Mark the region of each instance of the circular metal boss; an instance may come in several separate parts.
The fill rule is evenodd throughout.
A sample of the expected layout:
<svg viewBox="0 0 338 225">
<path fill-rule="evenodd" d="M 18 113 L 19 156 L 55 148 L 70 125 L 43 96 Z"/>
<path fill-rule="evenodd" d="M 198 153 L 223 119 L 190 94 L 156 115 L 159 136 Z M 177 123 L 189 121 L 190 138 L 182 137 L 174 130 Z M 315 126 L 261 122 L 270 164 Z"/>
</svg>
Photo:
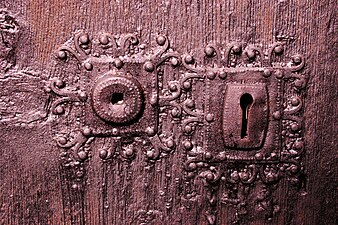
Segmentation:
<svg viewBox="0 0 338 225">
<path fill-rule="evenodd" d="M 127 123 L 135 119 L 141 111 L 143 106 L 143 94 L 141 86 L 135 79 L 119 76 L 115 76 L 111 74 L 103 77 L 98 80 L 95 85 L 93 89 L 92 98 L 92 105 L 95 112 L 100 118 L 106 121 L 111 122 L 116 124 L 120 124 Z"/>
</svg>

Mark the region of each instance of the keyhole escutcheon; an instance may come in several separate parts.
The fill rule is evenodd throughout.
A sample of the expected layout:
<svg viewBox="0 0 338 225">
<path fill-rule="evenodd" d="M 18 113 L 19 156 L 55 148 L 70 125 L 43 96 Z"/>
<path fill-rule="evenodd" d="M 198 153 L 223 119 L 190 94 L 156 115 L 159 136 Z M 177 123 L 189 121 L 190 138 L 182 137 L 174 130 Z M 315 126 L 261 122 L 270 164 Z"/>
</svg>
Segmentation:
<svg viewBox="0 0 338 225">
<path fill-rule="evenodd" d="M 251 107 L 253 102 L 253 98 L 251 94 L 246 93 L 242 95 L 240 99 L 240 106 L 242 110 L 242 120 L 241 133 L 241 137 L 242 139 L 247 137 L 248 135 L 248 126 L 249 118 L 248 118 L 250 107 Z"/>
</svg>

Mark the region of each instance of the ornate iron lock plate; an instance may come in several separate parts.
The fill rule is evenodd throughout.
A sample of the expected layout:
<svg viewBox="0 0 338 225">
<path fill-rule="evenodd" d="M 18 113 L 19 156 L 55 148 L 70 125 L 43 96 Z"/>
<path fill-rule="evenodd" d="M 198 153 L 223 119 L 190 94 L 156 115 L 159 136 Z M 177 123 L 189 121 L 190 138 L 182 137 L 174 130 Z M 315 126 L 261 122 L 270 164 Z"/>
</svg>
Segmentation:
<svg viewBox="0 0 338 225">
<path fill-rule="evenodd" d="M 285 177 L 300 182 L 299 178 L 303 171 L 301 157 L 304 149 L 303 122 L 303 97 L 307 76 L 301 73 L 304 63 L 303 57 L 295 54 L 288 63 L 281 62 L 286 43 L 278 42 L 264 50 L 262 46 L 238 42 L 220 46 L 210 44 L 203 49 L 196 49 L 188 53 L 180 53 L 170 48 L 168 36 L 159 35 L 156 39 L 156 43 L 145 44 L 140 42 L 135 34 L 115 35 L 102 33 L 92 37 L 83 32 L 78 32 L 71 40 L 57 49 L 51 73 L 52 77 L 46 90 L 52 97 L 51 109 L 57 145 L 62 149 L 63 166 L 68 167 L 81 178 L 91 157 L 100 157 L 105 164 L 113 160 L 120 160 L 130 162 L 141 154 L 147 162 L 153 163 L 175 151 L 181 152 L 185 183 L 193 183 L 197 180 L 202 181 L 210 193 L 209 198 L 208 220 L 211 225 L 215 222 L 216 208 L 216 201 L 235 206 L 238 217 L 246 214 L 250 209 L 266 210 L 269 218 L 275 213 L 276 205 L 272 200 L 272 191 L 281 178 Z M 97 152 L 93 152 L 90 147 L 94 139 L 106 139 L 108 144 Z M 256 193 L 255 205 L 248 206 L 247 202 L 252 192 Z M 81 187 L 81 179 L 76 179 L 73 185 L 75 189 Z M 220 191 L 223 197 L 215 200 L 215 193 Z M 184 200 L 190 202 L 192 195 Z"/>
</svg>

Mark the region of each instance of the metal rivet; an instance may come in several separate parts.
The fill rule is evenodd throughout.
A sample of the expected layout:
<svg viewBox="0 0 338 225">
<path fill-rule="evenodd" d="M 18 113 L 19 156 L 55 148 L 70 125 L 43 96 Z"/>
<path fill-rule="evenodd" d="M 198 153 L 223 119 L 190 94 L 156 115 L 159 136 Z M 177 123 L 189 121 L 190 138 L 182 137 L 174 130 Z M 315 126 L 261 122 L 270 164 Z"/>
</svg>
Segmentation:
<svg viewBox="0 0 338 225">
<path fill-rule="evenodd" d="M 164 45 L 166 41 L 166 37 L 162 35 L 159 35 L 156 40 L 156 43 L 157 41 L 158 45 L 163 46 Z"/>
<path fill-rule="evenodd" d="M 65 145 L 67 143 L 67 139 L 64 137 L 59 137 L 58 139 L 58 143 L 62 145 Z"/>
<path fill-rule="evenodd" d="M 61 50 L 60 50 L 57 55 L 58 58 L 62 60 L 66 59 L 67 57 L 67 55 L 65 51 Z"/>
<path fill-rule="evenodd" d="M 231 176 L 232 179 L 236 181 L 239 180 L 239 175 L 237 171 L 233 171 L 235 172 L 232 172 L 230 176 Z"/>
<path fill-rule="evenodd" d="M 275 73 L 275 74 L 278 79 L 281 79 L 283 76 L 283 71 L 279 70 L 278 69 Z"/>
<path fill-rule="evenodd" d="M 177 91 L 177 85 L 173 83 L 172 82 L 169 86 L 169 90 L 173 92 Z"/>
<path fill-rule="evenodd" d="M 209 182 L 213 181 L 214 179 L 214 175 L 212 173 L 208 173 L 205 175 L 205 179 Z"/>
<path fill-rule="evenodd" d="M 117 136 L 119 134 L 119 130 L 117 128 L 113 128 L 112 130 L 112 134 L 115 136 Z"/>
<path fill-rule="evenodd" d="M 300 103 L 298 98 L 293 97 L 291 100 L 291 104 L 294 106 L 300 105 L 298 104 Z"/>
<path fill-rule="evenodd" d="M 295 141 L 295 144 L 294 142 L 293 147 L 297 150 L 301 150 L 302 149 L 304 144 L 303 143 L 302 141 Z"/>
<path fill-rule="evenodd" d="M 256 160 L 262 160 L 263 158 L 263 154 L 261 153 L 256 153 L 255 156 Z"/>
<path fill-rule="evenodd" d="M 180 112 L 176 107 L 171 110 L 171 115 L 174 117 L 178 117 L 180 114 Z"/>
<path fill-rule="evenodd" d="M 303 85 L 303 81 L 300 79 L 299 79 L 295 81 L 294 84 L 297 88 L 301 88 Z"/>
<path fill-rule="evenodd" d="M 250 59 L 254 59 L 256 55 L 255 51 L 251 49 L 248 49 L 246 52 L 247 57 Z"/>
<path fill-rule="evenodd" d="M 206 56 L 210 57 L 214 56 L 215 52 L 215 49 L 213 47 L 209 46 L 207 46 L 204 50 L 204 51 L 206 55 Z"/>
<path fill-rule="evenodd" d="M 102 35 L 99 40 L 102 45 L 107 45 L 109 42 L 108 36 L 106 35 Z"/>
<path fill-rule="evenodd" d="M 274 52 L 277 54 L 279 54 L 283 53 L 284 49 L 282 45 L 278 45 L 274 48 Z"/>
<path fill-rule="evenodd" d="M 270 77 L 271 75 L 271 70 L 267 69 L 266 68 L 263 72 L 263 76 L 266 77 Z"/>
<path fill-rule="evenodd" d="M 207 122 L 212 122 L 214 119 L 214 115 L 212 114 L 207 114 L 205 118 Z"/>
<path fill-rule="evenodd" d="M 127 148 L 124 153 L 125 153 L 126 156 L 129 157 L 133 156 L 134 152 L 132 148 Z"/>
<path fill-rule="evenodd" d="M 55 109 L 55 113 L 58 115 L 63 114 L 65 111 L 63 106 L 57 106 Z"/>
<path fill-rule="evenodd" d="M 87 136 L 91 135 L 92 130 L 89 128 L 87 127 L 83 129 L 83 135 Z"/>
<path fill-rule="evenodd" d="M 232 51 L 233 50 L 235 54 L 239 54 L 241 51 L 241 46 L 239 45 L 235 45 L 232 47 Z"/>
<path fill-rule="evenodd" d="M 297 123 L 293 123 L 291 126 L 291 130 L 294 131 L 294 132 L 299 130 L 300 128 L 298 124 Z"/>
<path fill-rule="evenodd" d="M 79 91 L 78 94 L 78 98 L 83 102 L 87 100 L 87 94 L 85 92 L 81 91 Z"/>
<path fill-rule="evenodd" d="M 149 136 L 154 136 L 155 135 L 155 131 L 154 128 L 150 127 L 148 127 L 148 129 L 147 127 L 145 131 L 148 135 Z"/>
<path fill-rule="evenodd" d="M 62 80 L 58 79 L 55 81 L 55 85 L 59 88 L 63 88 L 64 86 L 64 82 Z"/>
<path fill-rule="evenodd" d="M 215 72 L 211 71 L 210 70 L 207 74 L 208 79 L 213 80 L 216 76 Z"/>
<path fill-rule="evenodd" d="M 173 140 L 168 140 L 166 144 L 168 146 L 166 147 L 172 148 L 176 145 L 175 144 Z"/>
<path fill-rule="evenodd" d="M 272 160 L 276 160 L 277 158 L 277 154 L 275 153 L 271 153 L 270 158 Z"/>
<path fill-rule="evenodd" d="M 191 82 L 189 81 L 185 81 L 183 84 L 183 88 L 187 90 L 189 90 L 191 87 Z"/>
<path fill-rule="evenodd" d="M 296 64 L 300 64 L 302 60 L 300 56 L 298 55 L 292 57 L 292 61 Z"/>
<path fill-rule="evenodd" d="M 242 172 L 240 173 L 239 174 L 240 178 L 244 181 L 246 181 L 250 178 L 249 177 L 248 173 Z"/>
<path fill-rule="evenodd" d="M 91 63 L 87 62 L 84 64 L 84 68 L 88 71 L 91 71 L 93 69 L 93 65 Z"/>
<path fill-rule="evenodd" d="M 189 141 L 187 140 L 185 141 L 184 141 L 183 145 L 185 149 L 189 151 L 190 150 L 193 148 L 193 144 Z"/>
<path fill-rule="evenodd" d="M 174 58 L 171 58 L 171 63 L 173 66 L 177 66 L 179 63 L 178 59 L 176 57 L 172 57 Z"/>
<path fill-rule="evenodd" d="M 225 79 L 227 77 L 227 73 L 225 71 L 221 71 L 219 72 L 219 76 L 221 79 Z"/>
<path fill-rule="evenodd" d="M 281 117 L 281 112 L 279 111 L 277 111 L 273 113 L 273 118 L 277 120 L 279 120 Z"/>
<path fill-rule="evenodd" d="M 196 163 L 192 162 L 193 163 L 189 163 L 188 168 L 190 170 L 195 170 L 197 167 Z"/>
<path fill-rule="evenodd" d="M 225 160 L 226 158 L 226 154 L 223 152 L 219 153 L 219 155 L 217 157 L 221 160 Z"/>
<path fill-rule="evenodd" d="M 124 64 L 123 61 L 118 58 L 114 60 L 115 67 L 119 69 L 123 67 Z"/>
<path fill-rule="evenodd" d="M 192 64 L 194 62 L 194 58 L 190 55 L 185 56 L 185 59 L 184 59 L 187 64 Z"/>
<path fill-rule="evenodd" d="M 157 104 L 157 97 L 153 95 L 150 100 L 150 104 L 153 106 L 156 106 Z"/>
<path fill-rule="evenodd" d="M 210 152 L 206 152 L 205 154 L 205 158 L 208 160 L 212 159 L 213 156 L 212 155 Z"/>
<path fill-rule="evenodd" d="M 108 154 L 109 153 L 105 150 L 100 150 L 99 153 L 99 157 L 102 159 L 106 159 L 106 158 Z"/>
<path fill-rule="evenodd" d="M 87 159 L 88 158 L 88 154 L 84 151 L 81 151 L 77 153 L 78 156 L 81 161 L 82 159 L 82 161 Z"/>
<path fill-rule="evenodd" d="M 89 38 L 88 34 L 84 34 L 80 36 L 79 39 L 80 43 L 83 44 L 88 44 L 89 42 Z"/>
<path fill-rule="evenodd" d="M 150 158 L 154 158 L 155 155 L 153 151 L 147 151 L 146 154 L 147 157 Z"/>
<path fill-rule="evenodd" d="M 185 105 L 189 108 L 193 108 L 195 105 L 194 101 L 190 99 L 186 100 L 186 101 Z"/>
<path fill-rule="evenodd" d="M 184 130 L 186 133 L 190 133 L 192 131 L 192 127 L 190 125 L 186 125 L 184 128 Z"/>
<path fill-rule="evenodd" d="M 154 64 L 151 62 L 149 61 L 145 63 L 144 66 L 145 71 L 149 72 L 153 72 L 155 68 Z"/>
</svg>

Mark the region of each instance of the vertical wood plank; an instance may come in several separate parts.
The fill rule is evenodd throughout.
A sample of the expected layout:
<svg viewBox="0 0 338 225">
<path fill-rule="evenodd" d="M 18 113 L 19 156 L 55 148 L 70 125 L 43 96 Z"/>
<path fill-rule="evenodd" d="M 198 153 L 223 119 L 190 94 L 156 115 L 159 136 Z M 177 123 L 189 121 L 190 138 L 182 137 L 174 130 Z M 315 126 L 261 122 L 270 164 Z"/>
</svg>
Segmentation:
<svg viewBox="0 0 338 225">
<path fill-rule="evenodd" d="M 24 33 L 18 45 L 18 67 L 23 68 L 31 67 L 45 70 L 55 49 L 60 45 L 72 37 L 73 32 L 83 29 L 91 33 L 106 31 L 116 34 L 138 32 L 141 40 L 151 43 L 159 32 L 169 35 L 173 48 L 183 52 L 188 52 L 212 42 L 224 44 L 234 40 L 258 43 L 267 46 L 277 39 L 286 40 L 289 44 L 286 52 L 290 55 L 297 52 L 304 54 L 306 59 L 306 72 L 310 77 L 304 110 L 306 117 L 305 127 L 306 139 L 305 167 L 306 175 L 304 185 L 298 189 L 293 187 L 286 181 L 281 182 L 275 196 L 280 208 L 272 222 L 256 218 L 249 218 L 251 224 L 334 224 L 336 220 L 335 215 L 335 199 L 337 195 L 337 159 L 334 155 L 337 143 L 337 105 L 332 103 L 337 97 L 336 61 L 337 41 L 336 1 L 330 0 L 319 1 L 283 0 L 276 1 L 260 0 L 238 0 L 222 1 L 210 0 L 168 1 L 152 0 L 134 1 L 120 0 L 116 1 L 102 0 L 89 1 L 55 0 L 2 0 L 0 4 L 0 8 L 6 8 L 17 14 Z M 2 127 L 1 146 L 1 180 L 6 180 L 0 187 L 0 224 L 137 224 L 144 218 L 151 217 L 149 224 L 188 224 L 207 224 L 202 204 L 191 205 L 189 209 L 183 209 L 184 199 L 192 188 L 182 182 L 182 152 L 176 152 L 154 165 L 146 164 L 141 153 L 133 163 L 121 162 L 113 162 L 108 165 L 103 165 L 98 158 L 94 158 L 89 166 L 88 175 L 85 192 L 75 194 L 69 189 L 73 183 L 68 183 L 66 170 L 58 165 L 59 153 L 50 146 L 52 142 L 49 131 L 37 124 L 35 129 L 26 131 L 32 133 L 32 139 L 25 141 L 11 139 L 23 132 L 21 127 Z M 234 219 L 234 209 L 218 202 L 217 220 L 218 224 L 230 224 Z M 45 140 L 44 148 L 35 148 L 33 143 Z M 17 143 L 20 149 L 13 149 L 14 144 L 7 143 L 8 139 L 13 143 Z M 41 164 L 34 163 L 34 158 L 42 157 Z M 99 151 L 101 145 L 97 144 L 93 151 Z"/>
</svg>

